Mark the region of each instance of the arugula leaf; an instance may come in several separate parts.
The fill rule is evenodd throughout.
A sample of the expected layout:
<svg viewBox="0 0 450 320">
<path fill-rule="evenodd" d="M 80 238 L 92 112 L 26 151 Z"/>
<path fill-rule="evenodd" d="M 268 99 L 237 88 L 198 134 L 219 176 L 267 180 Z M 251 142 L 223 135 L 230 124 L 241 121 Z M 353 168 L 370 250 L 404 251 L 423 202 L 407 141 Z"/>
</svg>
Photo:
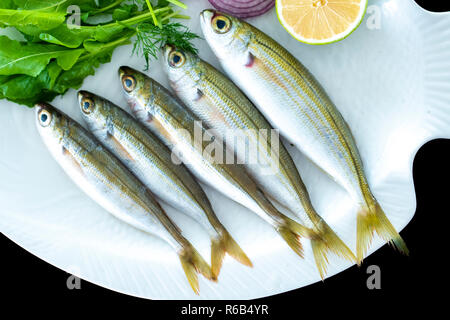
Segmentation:
<svg viewBox="0 0 450 320">
<path fill-rule="evenodd" d="M 41 32 L 38 36 L 39 40 L 50 43 L 69 48 L 76 48 L 80 46 L 83 42 L 85 40 L 93 37 L 95 33 L 94 30 L 85 28 L 75 29 L 70 29 L 64 24 L 54 29 L 46 32 Z"/>
<path fill-rule="evenodd" d="M 56 93 L 63 94 L 70 88 L 79 89 L 83 82 L 86 77 L 95 74 L 95 69 L 99 67 L 102 64 L 107 63 L 111 61 L 112 55 L 114 48 L 105 52 L 101 52 L 95 55 L 91 55 L 89 59 L 83 60 L 76 63 L 73 68 L 69 70 L 62 73 L 58 78 L 53 89 Z"/>
<path fill-rule="evenodd" d="M 0 9 L 0 27 L 25 27 L 30 25 L 34 25 L 38 26 L 42 30 L 49 30 L 54 28 L 61 24 L 65 22 L 65 13 L 53 13 L 37 11 L 29 10 L 22 10 Z"/>
<path fill-rule="evenodd" d="M 94 74 L 96 69 L 102 64 L 110 62 L 114 50 L 119 46 L 130 43 L 132 38 L 137 35 L 133 52 L 140 51 L 145 58 L 147 65 L 151 56 L 155 55 L 164 43 L 175 43 L 184 50 L 195 51 L 195 47 L 190 44 L 190 40 L 198 37 L 182 25 L 170 23 L 171 18 L 181 17 L 170 4 L 185 7 L 183 3 L 177 0 L 14 0 L 0 0 L 0 27 L 13 27 L 23 35 L 25 41 L 17 41 L 0 35 L 0 99 L 7 99 L 30 107 L 41 101 L 49 101 L 73 88 L 78 90 L 86 77 Z M 68 5 L 77 5 L 81 8 L 82 24 L 79 28 L 69 29 L 65 22 Z M 96 19 L 87 19 L 94 16 L 101 17 L 111 17 L 111 22 L 95 23 Z"/>
<path fill-rule="evenodd" d="M 104 42 L 108 42 L 116 38 L 118 34 L 128 27 L 117 23 L 112 24 L 104 25 L 99 25 L 94 27 L 82 26 L 78 29 L 69 29 L 66 25 L 62 25 L 50 31 L 39 34 L 39 39 L 46 42 L 70 48 L 78 48 L 86 40 L 92 40 Z"/>
<path fill-rule="evenodd" d="M 1 1 L 0 5 L 0 9 L 15 9 L 16 7 L 15 2 L 14 4 L 14 0 L 4 0 L 2 1 Z"/>
<path fill-rule="evenodd" d="M 23 74 L 35 77 L 39 75 L 46 67 L 52 59 L 55 59 L 60 67 L 65 70 L 71 69 L 80 56 L 86 51 L 83 49 L 70 50 L 59 46 L 28 43 L 12 40 L 5 36 L 0 36 L 0 74 L 4 75 Z"/>
<path fill-rule="evenodd" d="M 64 24 L 63 24 L 52 30 L 39 33 L 38 36 L 39 40 L 54 44 L 71 48 L 78 48 L 86 40 L 93 40 L 103 42 L 107 42 L 112 41 L 118 37 L 116 36 L 123 31 L 130 28 L 134 25 L 143 21 L 149 20 L 151 16 L 148 12 L 131 16 L 127 19 L 103 25 L 91 26 L 82 26 L 77 29 L 70 29 Z M 158 15 L 164 13 L 170 10 L 170 9 L 161 8 L 154 11 Z M 29 30 L 20 29 L 22 32 L 31 36 L 37 36 L 32 32 L 28 32 Z M 130 14 L 133 9 L 124 9 L 126 10 L 130 10 Z"/>
<path fill-rule="evenodd" d="M 157 58 L 160 50 L 165 44 L 171 44 L 175 45 L 183 51 L 190 52 L 197 54 L 197 49 L 191 44 L 191 40 L 199 38 L 199 36 L 189 31 L 187 27 L 179 23 L 172 23 L 164 24 L 162 28 L 160 28 L 148 22 L 143 22 L 136 27 L 137 37 L 133 49 L 133 53 L 140 53 L 144 58 L 146 62 L 146 70 L 148 69 L 150 58 Z"/>
<path fill-rule="evenodd" d="M 60 34 L 62 30 L 70 30 L 64 22 L 67 14 L 67 8 L 71 5 L 76 5 L 80 7 L 81 11 L 87 14 L 100 12 L 95 0 L 15 0 L 16 6 L 15 10 L 0 9 L 0 27 L 10 26 L 15 27 L 25 35 L 33 37 L 33 41 L 38 41 L 41 33 L 45 33 L 45 31 L 54 30 Z M 101 4 L 110 4 L 114 0 L 102 0 Z M 114 2 L 120 4 L 123 0 Z M 60 27 L 63 29 L 58 29 Z"/>
<path fill-rule="evenodd" d="M 93 40 L 85 40 L 83 44 L 83 46 L 86 50 L 87 52 L 92 53 L 98 53 L 102 51 L 106 51 L 110 49 L 113 49 L 120 45 L 129 44 L 131 43 L 130 38 L 134 36 L 136 32 L 133 30 L 126 30 L 119 34 L 120 38 L 114 41 L 103 43 L 105 42 L 101 42 Z"/>
<path fill-rule="evenodd" d="M 115 46 L 104 51 L 99 51 L 98 53 L 86 55 L 84 59 L 77 62 L 70 70 L 64 71 L 60 68 L 56 62 L 51 62 L 48 67 L 41 72 L 37 77 L 33 77 L 26 75 L 0 76 L 0 99 L 6 98 L 11 101 L 31 107 L 41 101 L 51 101 L 57 96 L 66 93 L 70 88 L 79 89 L 86 77 L 95 74 L 95 69 L 102 64 L 110 62 Z"/>
<path fill-rule="evenodd" d="M 118 21 L 124 20 L 130 18 L 135 15 L 138 10 L 139 10 L 137 5 L 133 4 L 129 5 L 125 5 L 120 7 L 114 10 L 112 16 L 113 20 Z"/>
<path fill-rule="evenodd" d="M 45 12 L 62 12 L 67 13 L 67 8 L 71 5 L 75 5 L 79 6 L 82 11 L 88 11 L 97 10 L 99 7 L 95 0 L 12 0 L 16 5 L 16 9 L 27 10 L 37 10 Z M 103 4 L 111 2 L 111 0 L 106 1 L 102 1 L 102 5 Z"/>
<path fill-rule="evenodd" d="M 63 94 L 72 88 L 77 89 L 81 86 L 85 78 L 90 75 L 94 75 L 96 68 L 105 63 L 110 62 L 113 52 L 117 47 L 130 42 L 130 37 L 134 34 L 134 30 L 128 30 L 120 34 L 120 38 L 112 42 L 106 43 L 102 43 L 94 41 L 88 41 L 84 44 L 87 50 L 81 48 L 85 53 L 79 57 L 76 63 L 69 70 L 63 70 L 60 66 L 57 61 L 52 61 L 35 77 L 23 74 L 19 75 L 15 74 L 7 76 L 5 75 L 0 75 L 0 99 L 6 98 L 11 101 L 31 107 L 40 101 L 50 101 L 58 95 Z M 76 50 L 66 50 L 70 52 Z"/>
<path fill-rule="evenodd" d="M 31 107 L 38 101 L 43 98 L 52 100 L 58 93 L 57 92 L 51 93 L 51 90 L 62 70 L 54 61 L 36 77 L 33 77 L 26 75 L 3 76 L 3 80 L 0 80 L 0 98 L 7 98 L 12 101 L 30 106 Z"/>
</svg>

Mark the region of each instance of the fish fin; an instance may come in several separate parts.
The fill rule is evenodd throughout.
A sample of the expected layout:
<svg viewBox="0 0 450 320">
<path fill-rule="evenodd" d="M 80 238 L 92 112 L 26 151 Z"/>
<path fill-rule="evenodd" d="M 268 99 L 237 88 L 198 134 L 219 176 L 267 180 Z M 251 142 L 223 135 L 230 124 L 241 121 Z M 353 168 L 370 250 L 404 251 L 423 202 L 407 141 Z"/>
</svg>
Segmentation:
<svg viewBox="0 0 450 320">
<path fill-rule="evenodd" d="M 211 265 L 213 277 L 217 279 L 219 275 L 225 254 L 227 253 L 236 260 L 242 264 L 250 267 L 254 267 L 252 263 L 245 253 L 240 247 L 237 243 L 226 230 L 222 230 L 219 236 L 212 240 L 211 247 Z"/>
<path fill-rule="evenodd" d="M 255 57 L 252 53 L 249 53 L 248 56 L 248 60 L 245 65 L 245 67 L 250 68 L 252 67 L 256 58 Z"/>
<path fill-rule="evenodd" d="M 367 205 L 363 205 L 359 210 L 357 214 L 357 259 L 358 265 L 360 265 L 372 241 L 375 232 L 384 240 L 393 246 L 403 254 L 408 255 L 409 251 L 405 243 L 386 216 L 381 207 L 374 199 L 372 204 Z"/>
<path fill-rule="evenodd" d="M 283 222 L 277 227 L 277 231 L 294 252 L 302 258 L 304 257 L 303 247 L 301 241 L 300 241 L 302 237 L 309 237 L 311 230 L 303 226 L 295 221 L 283 215 L 281 215 Z"/>
<path fill-rule="evenodd" d="M 184 248 L 179 254 L 179 258 L 188 281 L 194 291 L 198 296 L 199 292 L 199 286 L 197 273 L 201 274 L 206 278 L 210 280 L 215 280 L 212 274 L 210 267 L 196 250 L 193 246 L 189 245 Z"/>
<path fill-rule="evenodd" d="M 110 142 L 110 143 L 114 145 L 114 149 L 117 151 L 121 158 L 125 158 L 129 160 L 134 161 L 133 157 L 130 154 L 122 145 L 113 135 L 109 134 L 108 133 L 107 137 Z"/>
<path fill-rule="evenodd" d="M 323 281 L 327 271 L 328 259 L 327 257 L 328 253 L 332 253 L 351 262 L 355 262 L 356 258 L 352 251 L 345 244 L 328 225 L 324 220 L 321 220 L 314 229 L 310 239 L 313 252 L 317 268 Z"/>
<path fill-rule="evenodd" d="M 258 187 L 256 187 L 255 194 L 255 199 L 259 200 L 258 204 L 266 211 L 268 215 L 272 217 L 276 223 L 275 228 L 280 235 L 296 254 L 303 258 L 303 247 L 301 241 L 300 241 L 303 236 L 308 238 L 311 233 L 310 229 L 293 220 L 282 213 L 267 199 L 263 191 Z"/>
<path fill-rule="evenodd" d="M 85 176 L 85 174 L 82 167 L 75 157 L 73 155 L 67 148 L 63 147 L 62 150 L 63 155 L 69 160 L 79 173 L 83 176 Z"/>
</svg>

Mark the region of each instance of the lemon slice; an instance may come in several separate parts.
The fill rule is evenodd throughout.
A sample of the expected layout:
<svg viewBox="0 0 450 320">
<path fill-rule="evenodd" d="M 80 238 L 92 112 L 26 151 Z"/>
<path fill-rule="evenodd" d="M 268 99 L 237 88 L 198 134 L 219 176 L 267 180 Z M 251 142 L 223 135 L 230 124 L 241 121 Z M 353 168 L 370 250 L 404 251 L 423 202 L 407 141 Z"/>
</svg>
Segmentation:
<svg viewBox="0 0 450 320">
<path fill-rule="evenodd" d="M 368 0 L 276 0 L 276 9 L 279 21 L 290 34 L 299 41 L 311 44 L 324 44 L 338 41 L 344 39 L 358 27 L 362 20 L 366 9 Z"/>
</svg>

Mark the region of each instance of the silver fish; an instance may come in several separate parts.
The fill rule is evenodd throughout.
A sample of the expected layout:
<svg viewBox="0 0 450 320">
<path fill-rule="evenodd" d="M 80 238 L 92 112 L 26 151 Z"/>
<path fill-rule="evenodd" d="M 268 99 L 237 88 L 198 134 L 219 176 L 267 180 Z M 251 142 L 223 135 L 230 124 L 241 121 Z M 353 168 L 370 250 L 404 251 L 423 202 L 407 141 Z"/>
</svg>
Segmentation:
<svg viewBox="0 0 450 320">
<path fill-rule="evenodd" d="M 303 257 L 303 250 L 300 237 L 309 237 L 310 230 L 284 215 L 275 208 L 257 185 L 248 175 L 243 167 L 234 164 L 228 165 L 218 161 L 205 151 L 209 145 L 208 133 L 204 127 L 197 122 L 197 118 L 174 98 L 165 88 L 155 81 L 142 73 L 127 67 L 121 67 L 119 71 L 122 85 L 130 107 L 133 113 L 139 120 L 165 143 L 172 151 L 182 155 L 183 160 L 187 166 L 196 177 L 224 194 L 233 200 L 243 205 L 256 213 L 267 222 L 274 227 L 287 243 L 299 256 Z M 195 140 L 196 132 L 200 132 L 200 141 Z M 223 147 L 223 153 L 230 152 Z M 221 142 L 217 142 L 217 146 L 221 146 Z"/>
<path fill-rule="evenodd" d="M 361 262 L 372 240 L 374 232 L 387 242 L 392 243 L 401 251 L 407 255 L 408 250 L 403 240 L 388 219 L 372 193 L 364 173 L 362 162 L 350 129 L 340 113 L 321 86 L 313 76 L 298 60 L 271 38 L 253 26 L 232 16 L 220 13 L 214 10 L 205 10 L 200 15 L 201 26 L 205 38 L 229 76 L 255 104 L 271 123 L 276 128 L 305 154 L 328 173 L 347 190 L 359 207 L 357 215 L 357 260 Z"/>
<path fill-rule="evenodd" d="M 177 95 L 191 111 L 205 123 L 214 130 L 216 136 L 221 137 L 232 147 L 251 176 L 271 199 L 301 218 L 302 224 L 315 231 L 315 235 L 311 237 L 311 243 L 319 272 L 322 278 L 326 275 L 327 255 L 329 250 L 353 262 L 357 259 L 351 251 L 337 236 L 315 210 L 295 165 L 291 157 L 278 136 L 272 137 L 271 133 L 273 128 L 259 111 L 229 79 L 212 66 L 194 54 L 180 50 L 173 46 L 168 45 L 163 49 L 164 55 L 163 64 L 171 85 Z"/>
<path fill-rule="evenodd" d="M 80 91 L 78 95 L 81 112 L 88 127 L 95 137 L 123 162 L 130 171 L 136 175 L 151 191 L 156 197 L 180 211 L 189 215 L 201 224 L 208 232 L 211 238 L 211 265 L 214 278 L 218 277 L 224 256 L 226 252 L 245 265 L 252 267 L 252 263 L 219 220 L 215 214 L 206 194 L 191 174 L 183 164 L 175 164 L 170 150 L 153 134 L 146 129 L 129 114 L 111 102 L 96 95 L 85 91 Z"/>
<path fill-rule="evenodd" d="M 193 246 L 182 234 L 178 228 L 170 219 L 153 197 L 149 190 L 115 157 L 105 148 L 88 132 L 76 122 L 52 106 L 45 104 L 37 104 L 36 109 L 36 120 L 38 131 L 51 154 L 77 186 L 114 216 L 136 228 L 164 239 L 177 253 L 188 280 L 193 290 L 198 294 L 199 290 L 197 272 L 212 280 L 213 276 L 210 268 Z"/>
</svg>

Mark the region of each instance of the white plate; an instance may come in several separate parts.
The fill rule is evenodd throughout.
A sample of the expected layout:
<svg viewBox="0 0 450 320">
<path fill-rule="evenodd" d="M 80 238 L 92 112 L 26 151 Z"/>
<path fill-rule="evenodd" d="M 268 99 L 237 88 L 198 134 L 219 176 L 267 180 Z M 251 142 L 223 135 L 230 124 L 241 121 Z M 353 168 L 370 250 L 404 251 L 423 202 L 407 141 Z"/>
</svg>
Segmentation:
<svg viewBox="0 0 450 320">
<path fill-rule="evenodd" d="M 200 278 L 200 295 L 196 296 L 188 285 L 177 257 L 166 244 L 115 219 L 78 189 L 51 157 L 38 136 L 32 110 L 4 101 L 0 101 L 0 229 L 3 234 L 38 257 L 60 268 L 106 288 L 136 296 L 154 299 L 231 299 L 258 298 L 302 287 L 320 280 L 308 244 L 304 261 L 296 256 L 271 228 L 251 212 L 214 191 L 206 188 L 217 214 L 254 263 L 254 269 L 247 268 L 226 257 L 218 284 Z M 372 189 L 397 230 L 403 229 L 413 216 L 416 205 L 411 169 L 415 153 L 427 140 L 440 137 L 450 138 L 450 14 L 435 14 L 424 11 L 411 0 L 370 1 L 368 12 L 361 26 L 346 40 L 325 46 L 312 46 L 300 43 L 289 36 L 279 24 L 274 11 L 251 21 L 286 47 L 306 65 L 324 86 L 348 122 L 357 141 Z M 345 192 L 297 152 L 290 148 L 317 209 L 350 247 L 355 249 L 355 210 Z M 122 47 L 115 51 L 112 63 L 102 66 L 93 77 L 86 78 L 83 87 L 106 97 L 122 106 L 126 106 L 116 72 L 121 64 L 143 70 L 143 59 L 130 57 L 131 47 Z M 208 239 L 192 220 L 166 207 L 171 215 L 205 256 L 209 259 Z M 53 104 L 81 121 L 76 99 L 76 91 L 72 90 L 62 98 L 56 98 Z M 188 1 L 191 28 L 200 34 L 198 13 L 209 6 L 207 1 Z M 167 81 L 159 62 L 152 62 L 148 74 L 167 86 Z M 328 275 L 332 275 L 351 267 L 349 263 L 333 257 Z M 217 62 L 204 41 L 197 41 L 201 56 L 216 66 Z M 383 243 L 377 238 L 369 253 L 381 247 Z"/>
</svg>

